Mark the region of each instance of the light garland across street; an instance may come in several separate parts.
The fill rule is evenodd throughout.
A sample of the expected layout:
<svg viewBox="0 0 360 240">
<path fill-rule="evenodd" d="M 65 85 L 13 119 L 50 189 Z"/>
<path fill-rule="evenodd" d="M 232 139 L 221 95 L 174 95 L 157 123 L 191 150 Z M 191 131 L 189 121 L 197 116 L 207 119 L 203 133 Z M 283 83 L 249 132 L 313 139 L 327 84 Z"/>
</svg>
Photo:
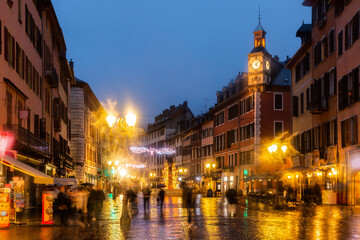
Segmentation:
<svg viewBox="0 0 360 240">
<path fill-rule="evenodd" d="M 130 150 L 134 153 L 140 154 L 143 153 L 150 153 L 152 156 L 155 152 L 156 153 L 160 155 L 168 155 L 175 154 L 175 150 L 171 148 L 161 148 L 157 149 L 153 148 L 139 147 L 130 147 Z"/>
</svg>

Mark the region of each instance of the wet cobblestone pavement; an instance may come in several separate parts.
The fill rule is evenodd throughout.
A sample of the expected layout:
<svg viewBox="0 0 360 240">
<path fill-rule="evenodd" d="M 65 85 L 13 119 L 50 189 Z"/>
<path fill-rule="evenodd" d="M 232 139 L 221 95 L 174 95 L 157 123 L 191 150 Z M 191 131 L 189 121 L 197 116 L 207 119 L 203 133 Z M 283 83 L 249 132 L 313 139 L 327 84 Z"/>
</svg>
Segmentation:
<svg viewBox="0 0 360 240">
<path fill-rule="evenodd" d="M 116 204 L 110 198 L 106 200 L 101 218 L 98 223 L 93 224 L 85 230 L 75 226 L 61 226 L 41 227 L 39 222 L 34 221 L 26 226 L 12 226 L 8 229 L 0 230 L 0 239 L 28 240 L 43 239 L 49 240 L 56 239 L 64 240 L 71 239 L 106 240 L 129 239 L 360 239 L 360 208 L 339 206 L 305 206 L 292 209 L 275 210 L 273 207 L 259 203 L 249 203 L 245 201 L 238 205 L 234 216 L 230 216 L 226 203 L 222 198 L 197 198 L 196 207 L 193 212 L 193 226 L 189 228 L 187 224 L 187 216 L 186 209 L 181 208 L 181 197 L 165 198 L 165 207 L 162 213 L 156 206 L 156 200 L 152 197 L 149 212 L 144 214 L 141 198 L 139 205 L 139 213 L 132 218 L 130 225 L 120 224 L 120 219 L 122 204 L 119 198 Z"/>
</svg>

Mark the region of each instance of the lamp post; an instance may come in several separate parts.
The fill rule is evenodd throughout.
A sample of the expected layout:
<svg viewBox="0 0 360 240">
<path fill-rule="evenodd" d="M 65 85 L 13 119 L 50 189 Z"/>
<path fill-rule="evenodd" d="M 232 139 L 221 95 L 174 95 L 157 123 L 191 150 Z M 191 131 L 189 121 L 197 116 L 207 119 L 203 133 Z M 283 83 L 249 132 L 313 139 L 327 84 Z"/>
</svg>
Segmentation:
<svg viewBox="0 0 360 240">
<path fill-rule="evenodd" d="M 184 174 L 186 174 L 187 170 L 186 168 L 179 168 L 178 171 L 180 176 L 179 176 L 178 180 L 181 182 L 183 179 Z"/>
<path fill-rule="evenodd" d="M 112 115 L 108 115 L 105 119 L 110 129 L 119 134 L 119 137 L 127 136 L 131 136 L 136 122 L 136 115 L 132 113 L 130 113 L 125 116 L 125 121 L 124 118 L 117 118 L 116 116 Z M 126 193 L 123 197 L 122 213 L 120 219 L 120 223 L 123 224 L 129 224 L 130 220 L 129 212 L 128 207 L 128 199 L 126 195 Z M 122 181 L 124 177 L 125 177 L 127 172 L 125 168 L 120 168 L 120 165 L 118 168 L 121 179 Z M 113 175 L 116 173 L 115 166 L 119 166 L 120 162 L 118 160 L 113 163 L 116 165 L 111 167 Z M 111 166 L 112 165 L 113 161 L 108 162 L 109 166 Z M 115 146 L 117 144 L 114 144 L 114 148 Z"/>
<path fill-rule="evenodd" d="M 210 181 L 210 187 L 212 190 L 212 185 L 213 185 L 212 181 L 212 177 L 213 171 L 216 167 L 216 164 L 214 163 L 208 163 L 204 166 L 206 166 L 206 170 L 207 168 L 208 170 Z M 215 192 L 215 190 L 212 191 Z"/>
</svg>

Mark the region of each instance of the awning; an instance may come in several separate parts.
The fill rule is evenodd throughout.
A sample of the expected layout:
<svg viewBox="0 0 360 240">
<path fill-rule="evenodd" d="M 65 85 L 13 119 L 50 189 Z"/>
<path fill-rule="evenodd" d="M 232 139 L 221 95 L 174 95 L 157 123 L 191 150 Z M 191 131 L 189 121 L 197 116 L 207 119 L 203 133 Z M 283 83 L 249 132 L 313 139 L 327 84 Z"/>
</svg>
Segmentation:
<svg viewBox="0 0 360 240">
<path fill-rule="evenodd" d="M 13 158 L 7 155 L 3 155 L 0 160 L 0 163 L 10 167 L 34 177 L 34 183 L 41 184 L 53 184 L 54 182 L 53 178 L 43 173 L 36 169 L 32 168 L 32 167 Z"/>
<path fill-rule="evenodd" d="M 60 184 L 66 186 L 75 186 L 75 187 L 77 186 L 77 182 L 76 178 L 54 178 L 53 180 L 55 185 L 56 184 Z"/>
<path fill-rule="evenodd" d="M 269 175 L 253 175 L 248 177 L 247 177 L 243 179 L 240 179 L 244 181 L 260 180 L 270 180 L 274 178 L 273 176 Z"/>
</svg>

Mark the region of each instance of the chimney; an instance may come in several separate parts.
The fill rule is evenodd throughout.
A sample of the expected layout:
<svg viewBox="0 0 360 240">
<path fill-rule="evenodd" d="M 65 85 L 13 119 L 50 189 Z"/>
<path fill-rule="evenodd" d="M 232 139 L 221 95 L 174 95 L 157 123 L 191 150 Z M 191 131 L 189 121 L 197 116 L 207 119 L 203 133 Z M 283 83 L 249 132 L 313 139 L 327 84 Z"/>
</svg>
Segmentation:
<svg viewBox="0 0 360 240">
<path fill-rule="evenodd" d="M 70 59 L 69 65 L 73 73 L 74 73 L 74 61 L 73 63 L 72 59 Z"/>
<path fill-rule="evenodd" d="M 279 56 L 278 55 L 274 55 L 274 59 L 278 61 L 279 61 Z"/>
</svg>

